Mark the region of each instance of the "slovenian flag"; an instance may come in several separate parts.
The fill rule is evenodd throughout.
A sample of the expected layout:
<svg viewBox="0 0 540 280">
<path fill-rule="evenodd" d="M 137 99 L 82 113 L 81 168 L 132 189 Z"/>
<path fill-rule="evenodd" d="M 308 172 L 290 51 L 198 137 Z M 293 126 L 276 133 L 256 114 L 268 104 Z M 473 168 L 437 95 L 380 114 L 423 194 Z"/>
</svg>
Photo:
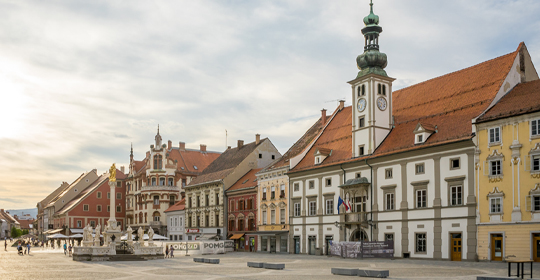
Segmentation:
<svg viewBox="0 0 540 280">
<path fill-rule="evenodd" d="M 338 214 L 340 214 L 339 211 L 340 213 L 339 209 L 340 211 L 340 207 L 343 203 L 344 205 L 344 202 L 340 196 L 338 199 L 338 203 L 337 208 L 338 206 L 337 211 L 338 209 Z"/>
</svg>

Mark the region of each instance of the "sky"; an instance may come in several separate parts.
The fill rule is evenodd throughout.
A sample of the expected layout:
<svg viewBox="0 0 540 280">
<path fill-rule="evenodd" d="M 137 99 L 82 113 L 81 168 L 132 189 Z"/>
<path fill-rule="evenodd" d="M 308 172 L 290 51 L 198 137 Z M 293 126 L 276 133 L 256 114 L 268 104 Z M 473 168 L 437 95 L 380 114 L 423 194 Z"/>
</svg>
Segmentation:
<svg viewBox="0 0 540 280">
<path fill-rule="evenodd" d="M 257 133 L 269 138 L 282 154 L 319 118 L 323 107 L 332 112 L 337 106 L 337 100 L 346 99 L 346 105 L 351 105 L 351 88 L 347 82 L 355 78 L 358 71 L 355 58 L 363 52 L 362 20 L 369 12 L 369 0 L 356 0 L 194 1 L 121 0 L 113 1 L 36 1 L 0 0 L 0 208 L 9 209 L 32 208 L 64 181 L 71 183 L 82 173 L 96 168 L 99 174 L 106 172 L 112 163 L 128 167 L 131 142 L 136 159 L 142 159 L 153 143 L 158 123 L 164 142 L 171 140 L 176 148 L 181 140 L 189 149 L 206 143 L 208 150 L 221 152 L 241 139 L 248 143 L 254 141 Z M 395 79 L 394 90 L 408 86 L 480 63 L 516 50 L 520 42 L 524 41 L 536 66 L 540 64 L 540 1 L 532 0 L 379 0 L 374 0 L 374 11 L 379 17 L 383 32 L 380 37 L 380 50 L 388 55 L 387 74 Z"/>
</svg>

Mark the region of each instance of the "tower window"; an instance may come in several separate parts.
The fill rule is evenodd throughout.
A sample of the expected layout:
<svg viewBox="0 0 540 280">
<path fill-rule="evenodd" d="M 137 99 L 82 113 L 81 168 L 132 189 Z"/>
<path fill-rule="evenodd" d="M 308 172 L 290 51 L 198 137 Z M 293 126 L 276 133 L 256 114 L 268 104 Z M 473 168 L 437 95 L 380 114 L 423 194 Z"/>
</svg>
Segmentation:
<svg viewBox="0 0 540 280">
<path fill-rule="evenodd" d="M 382 85 L 382 95 L 386 95 L 386 85 Z"/>
<path fill-rule="evenodd" d="M 360 128 L 365 127 L 365 117 L 363 116 L 361 117 L 359 117 L 358 127 Z"/>
<path fill-rule="evenodd" d="M 359 146 L 359 156 L 365 155 L 364 154 L 364 146 L 362 145 L 363 146 Z"/>
<path fill-rule="evenodd" d="M 381 94 L 382 92 L 382 85 L 380 84 L 378 84 L 378 94 Z"/>
<path fill-rule="evenodd" d="M 358 97 L 366 95 L 365 94 L 365 85 L 362 85 L 357 88 L 357 93 Z"/>
</svg>

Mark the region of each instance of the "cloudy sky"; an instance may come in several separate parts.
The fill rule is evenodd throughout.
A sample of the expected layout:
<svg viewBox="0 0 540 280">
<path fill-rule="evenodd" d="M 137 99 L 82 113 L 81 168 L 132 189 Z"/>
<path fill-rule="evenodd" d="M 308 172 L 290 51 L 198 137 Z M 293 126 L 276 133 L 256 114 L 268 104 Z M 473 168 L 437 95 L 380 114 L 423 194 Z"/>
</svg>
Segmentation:
<svg viewBox="0 0 540 280">
<path fill-rule="evenodd" d="M 64 181 L 71 182 L 84 172 L 96 168 L 101 174 L 114 162 L 127 166 L 131 142 L 137 159 L 143 158 L 153 140 L 159 123 L 164 141 L 186 142 L 187 147 L 198 148 L 200 143 L 207 144 L 209 150 L 222 151 L 226 148 L 225 130 L 228 130 L 228 144 L 235 146 L 236 140 L 253 141 L 256 133 L 269 138 L 283 154 L 319 116 L 322 108 L 333 111 L 342 97 L 351 104 L 350 88 L 346 82 L 356 77 L 355 57 L 363 51 L 362 18 L 369 13 L 368 0 L 198 1 L 40 1 L 0 0 L 0 208 L 31 208 Z M 525 42 L 535 64 L 540 66 L 540 0 L 451 0 L 376 0 L 374 9 L 384 30 L 380 39 L 381 51 L 389 55 L 387 73 L 397 79 L 393 85 L 398 89 L 515 51 L 521 41 Z"/>
</svg>

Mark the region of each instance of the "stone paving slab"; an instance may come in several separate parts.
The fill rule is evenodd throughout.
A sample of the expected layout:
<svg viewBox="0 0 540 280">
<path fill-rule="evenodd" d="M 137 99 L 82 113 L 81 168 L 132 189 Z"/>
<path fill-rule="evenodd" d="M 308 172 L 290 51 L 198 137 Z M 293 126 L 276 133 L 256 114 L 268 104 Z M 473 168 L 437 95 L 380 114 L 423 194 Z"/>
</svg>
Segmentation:
<svg viewBox="0 0 540 280">
<path fill-rule="evenodd" d="M 7 252 L 0 251 L 0 280 L 23 279 L 139 279 L 143 280 L 154 279 L 177 279 L 188 276 L 190 280 L 205 279 L 254 279 L 269 280 L 328 279 L 346 279 L 350 278 L 331 274 L 331 267 L 348 268 L 362 268 L 376 270 L 389 270 L 391 276 L 385 279 L 413 279 L 476 280 L 476 276 L 507 276 L 507 264 L 500 262 L 457 262 L 426 260 L 400 259 L 393 260 L 383 259 L 371 259 L 367 260 L 345 259 L 336 257 L 282 254 L 272 254 L 236 252 L 219 255 L 220 261 L 220 266 L 211 266 L 200 263 L 193 262 L 193 257 L 176 256 L 175 258 L 137 262 L 76 262 L 64 255 L 62 250 L 42 252 L 38 249 L 32 250 L 32 255 L 18 256 L 14 247 Z M 281 263 L 286 265 L 286 270 L 255 269 L 247 267 L 246 263 L 253 260 L 266 263 Z M 536 279 L 540 274 L 540 264 L 535 263 L 533 273 Z"/>
</svg>

